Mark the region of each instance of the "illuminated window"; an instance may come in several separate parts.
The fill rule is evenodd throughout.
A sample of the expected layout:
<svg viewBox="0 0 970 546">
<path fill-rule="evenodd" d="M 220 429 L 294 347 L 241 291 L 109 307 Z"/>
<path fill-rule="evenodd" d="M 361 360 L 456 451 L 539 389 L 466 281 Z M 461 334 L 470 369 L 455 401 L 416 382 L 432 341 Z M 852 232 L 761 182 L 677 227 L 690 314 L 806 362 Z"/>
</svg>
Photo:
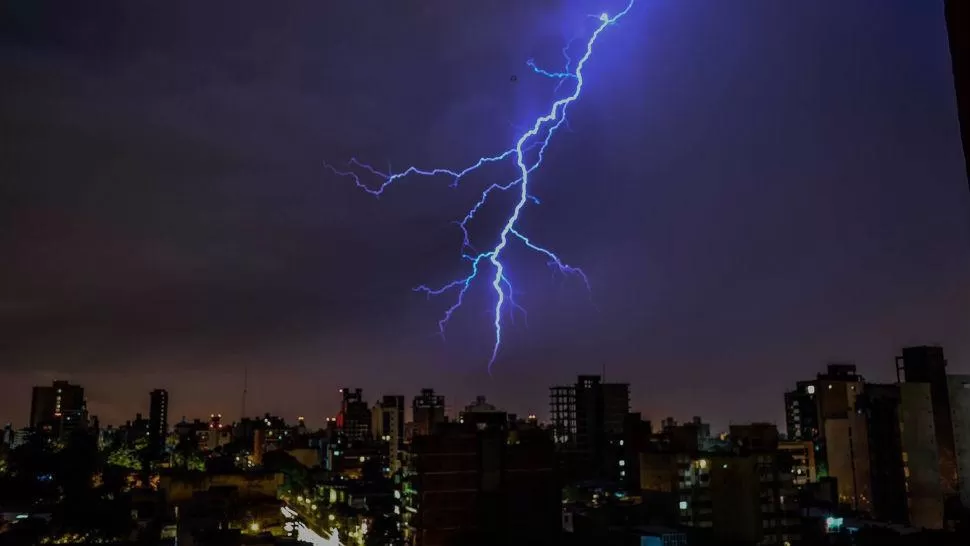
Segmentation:
<svg viewBox="0 0 970 546">
<path fill-rule="evenodd" d="M 683 500 L 679 502 L 679 509 L 682 510 L 686 510 L 688 506 L 688 502 Z"/>
</svg>

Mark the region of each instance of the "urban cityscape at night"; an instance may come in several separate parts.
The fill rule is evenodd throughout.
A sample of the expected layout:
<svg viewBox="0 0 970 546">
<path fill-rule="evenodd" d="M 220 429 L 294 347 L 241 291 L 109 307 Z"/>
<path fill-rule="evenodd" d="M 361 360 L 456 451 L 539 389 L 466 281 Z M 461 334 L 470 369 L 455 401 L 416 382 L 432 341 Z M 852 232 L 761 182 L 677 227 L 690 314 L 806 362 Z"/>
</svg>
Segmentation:
<svg viewBox="0 0 970 546">
<path fill-rule="evenodd" d="M 0 545 L 299 546 L 968 546 L 970 536 L 970 3 L 956 0 L 615 0 L 455 1 L 66 3 L 1 0 L 0 33 Z"/>
</svg>

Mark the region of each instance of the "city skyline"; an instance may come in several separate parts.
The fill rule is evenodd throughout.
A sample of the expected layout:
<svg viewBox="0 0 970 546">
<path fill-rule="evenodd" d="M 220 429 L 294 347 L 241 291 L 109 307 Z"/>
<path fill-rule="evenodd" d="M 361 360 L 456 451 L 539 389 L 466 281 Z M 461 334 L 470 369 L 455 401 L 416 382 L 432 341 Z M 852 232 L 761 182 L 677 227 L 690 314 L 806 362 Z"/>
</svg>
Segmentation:
<svg viewBox="0 0 970 546">
<path fill-rule="evenodd" d="M 488 377 L 480 359 L 490 337 L 476 311 L 457 323 L 444 344 L 435 335 L 441 306 L 409 291 L 418 283 L 449 279 L 455 247 L 450 213 L 473 195 L 426 179 L 376 201 L 326 173 L 321 160 L 366 154 L 401 166 L 411 159 L 459 165 L 480 148 L 507 141 L 553 92 L 548 81 L 528 75 L 526 56 L 553 64 L 593 7 L 539 3 L 509 9 L 430 2 L 419 12 L 400 4 L 371 17 L 368 6 L 305 6 L 289 13 L 240 8 L 229 15 L 208 5 L 165 14 L 128 6 L 21 13 L 3 22 L 0 60 L 12 84 L 0 89 L 0 119 L 11 143 L 0 170 L 0 254 L 0 371 L 6 380 L 0 418 L 25 422 L 31 387 L 62 378 L 85 386 L 92 412 L 113 423 L 147 412 L 149 390 L 165 387 L 172 395 L 169 423 L 184 416 L 240 413 L 243 368 L 250 369 L 248 414 L 333 415 L 342 385 L 361 386 L 371 403 L 384 393 L 410 396 L 426 385 L 441 391 L 454 409 L 482 394 L 512 413 L 546 415 L 546 389 L 585 372 L 631 384 L 631 406 L 651 419 L 700 415 L 718 425 L 767 419 L 783 424 L 782 391 L 831 362 L 854 362 L 867 380 L 889 381 L 901 346 L 942 344 L 954 373 L 969 373 L 970 214 L 943 13 L 939 5 L 901 0 L 872 6 L 831 1 L 779 8 L 767 2 L 740 6 L 643 3 L 601 46 L 583 102 L 572 114 L 570 134 L 549 150 L 548 174 L 536 179 L 536 230 L 589 274 L 593 295 L 562 285 L 529 256 L 517 258 L 530 323 L 510 329 L 508 349 Z M 404 46 L 381 50 L 366 39 L 372 33 Z M 488 311 L 487 299 L 474 293 L 469 309 Z M 245 30 L 256 20 L 268 22 L 255 38 Z"/>
<path fill-rule="evenodd" d="M 154 420 L 156 396 L 165 401 L 160 403 L 165 417 L 159 419 L 170 424 L 205 419 L 207 415 L 225 416 L 227 423 L 235 423 L 242 419 L 259 419 L 265 415 L 280 417 L 288 422 L 305 420 L 312 427 L 325 428 L 330 420 L 339 422 L 349 399 L 362 402 L 369 411 L 388 403 L 389 398 L 404 400 L 403 414 L 407 422 L 420 421 L 412 412 L 412 400 L 416 405 L 419 399 L 428 400 L 432 397 L 444 399 L 443 415 L 449 419 L 457 419 L 462 409 L 486 401 L 495 405 L 496 400 L 480 392 L 470 398 L 458 399 L 432 387 L 425 386 L 406 392 L 390 391 L 374 392 L 365 388 L 344 386 L 336 389 L 338 395 L 334 407 L 325 409 L 319 414 L 298 409 L 289 413 L 244 406 L 246 413 L 235 414 L 215 407 L 198 414 L 179 413 L 177 403 L 175 412 L 169 414 L 169 394 L 166 388 L 155 388 L 146 393 L 150 401 L 146 408 L 138 405 L 134 412 L 114 420 L 104 418 L 98 412 L 99 405 L 95 404 L 92 410 L 88 396 L 83 397 L 85 413 L 103 425 L 117 426 L 134 421 L 136 417 Z M 747 420 L 725 419 L 720 415 L 678 414 L 664 413 L 648 414 L 632 404 L 626 410 L 642 416 L 658 430 L 668 421 L 686 423 L 693 419 L 702 419 L 717 431 L 727 431 L 729 427 L 740 424 L 767 423 L 774 425 L 782 436 L 786 436 L 786 426 L 790 430 L 789 398 L 791 385 L 814 381 L 813 377 L 825 375 L 822 369 L 851 368 L 861 380 L 874 384 L 893 384 L 901 380 L 898 368 L 902 356 L 898 353 L 894 359 L 895 377 L 873 376 L 858 368 L 855 363 L 844 361 L 829 361 L 802 377 L 790 378 L 789 384 L 778 393 L 779 409 L 769 415 L 755 416 Z M 549 403 L 540 396 L 532 399 L 525 411 L 513 411 L 498 401 L 496 407 L 502 411 L 523 418 L 535 416 L 542 422 L 554 426 L 557 418 Z M 629 401 L 635 386 L 591 372 L 582 372 L 576 377 L 588 377 L 602 383 L 622 387 L 625 399 Z M 572 377 L 561 382 L 547 386 L 545 393 L 555 390 L 573 388 Z M 901 347 L 897 353 L 924 349 L 946 351 L 940 346 Z M 87 387 L 63 379 L 53 380 L 55 390 L 59 384 L 69 384 L 83 392 Z M 947 374 L 956 377 L 963 377 L 947 363 Z M 32 399 L 29 414 L 31 427 L 35 417 L 34 403 Z M 51 389 L 48 385 L 34 385 L 33 390 L 35 400 L 37 390 Z M 238 394 L 248 402 L 249 389 Z M 22 425 L 16 421 L 6 420 L 16 428 Z"/>
</svg>

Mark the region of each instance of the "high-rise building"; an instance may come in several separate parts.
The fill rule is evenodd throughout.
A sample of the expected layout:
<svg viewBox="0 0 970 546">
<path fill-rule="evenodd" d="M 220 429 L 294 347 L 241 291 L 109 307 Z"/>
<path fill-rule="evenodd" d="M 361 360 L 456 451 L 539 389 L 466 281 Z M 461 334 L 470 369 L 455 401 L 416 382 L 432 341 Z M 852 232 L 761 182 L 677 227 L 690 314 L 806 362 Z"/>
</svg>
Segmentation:
<svg viewBox="0 0 970 546">
<path fill-rule="evenodd" d="M 811 441 L 791 440 L 779 441 L 778 450 L 787 455 L 791 464 L 791 472 L 793 484 L 796 488 L 804 488 L 807 484 L 816 482 L 816 471 L 814 447 Z"/>
<path fill-rule="evenodd" d="M 454 422 L 439 426 L 432 434 L 416 436 L 411 445 L 411 467 L 407 474 L 402 515 L 406 541 L 415 546 L 446 546 L 470 544 L 526 544 L 533 545 L 558 544 L 561 527 L 561 486 L 556 478 L 554 445 L 542 430 L 517 430 L 516 441 L 510 442 L 505 428 Z"/>
<path fill-rule="evenodd" d="M 431 434 L 438 425 L 445 422 L 445 397 L 441 395 L 436 395 L 433 389 L 427 388 L 421 390 L 420 394 L 413 399 L 412 406 L 412 418 L 413 422 L 412 431 L 412 436 L 417 436 Z"/>
<path fill-rule="evenodd" d="M 404 396 L 384 395 L 382 400 L 376 403 L 371 412 L 372 420 L 371 433 L 374 438 L 388 443 L 389 472 L 396 472 L 400 467 L 400 460 L 399 451 L 404 441 L 404 427 L 405 423 L 404 410 L 405 403 Z"/>
<path fill-rule="evenodd" d="M 87 426 L 87 412 L 83 386 L 73 385 L 66 381 L 54 381 L 51 387 L 37 386 L 33 388 L 31 408 L 30 427 L 37 432 L 53 438 L 63 438 L 73 430 L 77 428 L 83 428 Z"/>
<path fill-rule="evenodd" d="M 364 440 L 371 438 L 371 413 L 367 403 L 363 400 L 362 389 L 355 389 L 343 388 L 339 390 L 342 395 L 341 409 L 337 417 L 337 425 L 347 439 L 351 441 Z"/>
<path fill-rule="evenodd" d="M 909 509 L 909 523 L 916 527 L 939 529 L 945 525 L 946 513 L 947 487 L 941 479 L 940 468 L 940 453 L 938 443 L 939 434 L 936 428 L 935 406 L 930 385 L 926 383 L 899 383 L 900 399 L 900 430 L 902 454 Z M 873 445 L 874 450 L 882 447 Z"/>
<path fill-rule="evenodd" d="M 865 383 L 852 364 L 829 364 L 824 373 L 819 373 L 814 381 L 802 381 L 797 383 L 796 390 L 786 393 L 786 420 L 790 439 L 812 441 L 815 453 L 816 474 L 818 478 L 836 477 L 839 493 L 839 502 L 850 505 L 855 509 L 868 510 L 870 506 L 869 445 L 865 417 L 856 411 L 856 399 L 864 390 Z"/>
<path fill-rule="evenodd" d="M 168 418 L 169 396 L 167 391 L 163 389 L 156 389 L 150 392 L 149 425 L 148 435 L 150 451 L 153 457 L 159 457 L 164 451 L 166 439 L 168 432 Z"/>
<path fill-rule="evenodd" d="M 815 395 L 816 387 L 814 381 L 801 381 L 796 383 L 796 389 L 785 393 L 787 436 L 789 440 L 806 441 L 812 441 L 817 438 L 820 433 Z"/>
<path fill-rule="evenodd" d="M 896 358 L 897 377 L 907 383 L 921 383 L 929 385 L 936 442 L 939 458 L 939 470 L 945 496 L 956 496 L 959 486 L 952 411 L 950 401 L 949 384 L 946 373 L 947 362 L 941 347 L 920 346 L 904 348 L 901 355 Z"/>
<path fill-rule="evenodd" d="M 574 459 L 567 465 L 576 468 L 583 468 L 596 474 L 613 473 L 606 466 L 606 454 L 611 439 L 623 436 L 625 420 L 630 408 L 628 384 L 602 383 L 599 375 L 582 375 L 577 378 L 576 384 L 568 386 L 555 386 L 550 388 L 550 408 L 554 440 L 562 452 L 567 453 Z"/>
<path fill-rule="evenodd" d="M 910 522 L 906 478 L 906 464 L 903 458 L 904 453 L 902 431 L 904 426 L 901 408 L 902 399 L 899 387 L 895 385 L 867 384 L 865 391 L 858 399 L 857 409 L 865 416 L 869 438 L 869 464 L 871 483 L 871 513 L 879 520 L 905 524 Z"/>
</svg>

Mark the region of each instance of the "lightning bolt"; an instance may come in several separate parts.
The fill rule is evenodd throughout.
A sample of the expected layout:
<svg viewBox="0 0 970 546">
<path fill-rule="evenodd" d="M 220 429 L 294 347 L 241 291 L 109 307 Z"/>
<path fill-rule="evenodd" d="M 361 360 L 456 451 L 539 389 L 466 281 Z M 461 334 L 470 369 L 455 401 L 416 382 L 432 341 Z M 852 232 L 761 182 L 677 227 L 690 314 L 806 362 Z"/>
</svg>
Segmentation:
<svg viewBox="0 0 970 546">
<path fill-rule="evenodd" d="M 356 186 L 370 194 L 379 197 L 394 183 L 411 176 L 446 177 L 451 180 L 451 187 L 457 187 L 466 176 L 490 164 L 514 161 L 519 173 L 518 178 L 508 182 L 491 184 L 482 191 L 480 198 L 457 224 L 463 235 L 462 258 L 470 264 L 470 271 L 466 276 L 437 287 L 422 285 L 413 289 L 430 297 L 457 291 L 456 299 L 438 322 L 439 333 L 443 337 L 449 321 L 462 305 L 467 293 L 486 265 L 490 265 L 493 272 L 490 282 L 496 298 L 493 312 L 494 342 L 488 365 L 489 373 L 502 347 L 503 313 L 507 304 L 513 321 L 516 310 L 525 316 L 525 310 L 515 300 L 512 284 L 507 275 L 502 256 L 511 241 L 517 241 L 527 248 L 545 257 L 549 265 L 564 274 L 579 276 L 589 290 L 589 280 L 581 269 L 566 264 L 552 251 L 534 242 L 517 229 L 517 224 L 527 203 L 539 204 L 539 200 L 529 193 L 530 175 L 541 166 L 545 152 L 554 134 L 566 121 L 567 108 L 580 98 L 584 83 L 583 70 L 601 33 L 628 13 L 636 0 L 630 0 L 625 8 L 612 16 L 606 13 L 595 16 L 599 23 L 588 39 L 583 53 L 571 69 L 570 42 L 562 50 L 566 63 L 563 71 L 551 71 L 539 68 L 531 58 L 526 64 L 537 74 L 557 81 L 556 92 L 567 82 L 573 83 L 573 92 L 554 101 L 547 113 L 535 119 L 530 128 L 519 137 L 514 146 L 497 154 L 480 158 L 473 164 L 462 169 L 433 168 L 425 169 L 412 166 L 400 172 L 381 171 L 352 157 L 345 171 L 328 164 L 324 165 L 336 175 L 352 179 Z M 518 198 L 498 234 L 497 243 L 490 249 L 480 252 L 472 246 L 468 225 L 495 191 L 505 192 L 517 190 Z M 368 176 L 381 182 L 376 186 L 365 183 L 361 176 Z"/>
</svg>

